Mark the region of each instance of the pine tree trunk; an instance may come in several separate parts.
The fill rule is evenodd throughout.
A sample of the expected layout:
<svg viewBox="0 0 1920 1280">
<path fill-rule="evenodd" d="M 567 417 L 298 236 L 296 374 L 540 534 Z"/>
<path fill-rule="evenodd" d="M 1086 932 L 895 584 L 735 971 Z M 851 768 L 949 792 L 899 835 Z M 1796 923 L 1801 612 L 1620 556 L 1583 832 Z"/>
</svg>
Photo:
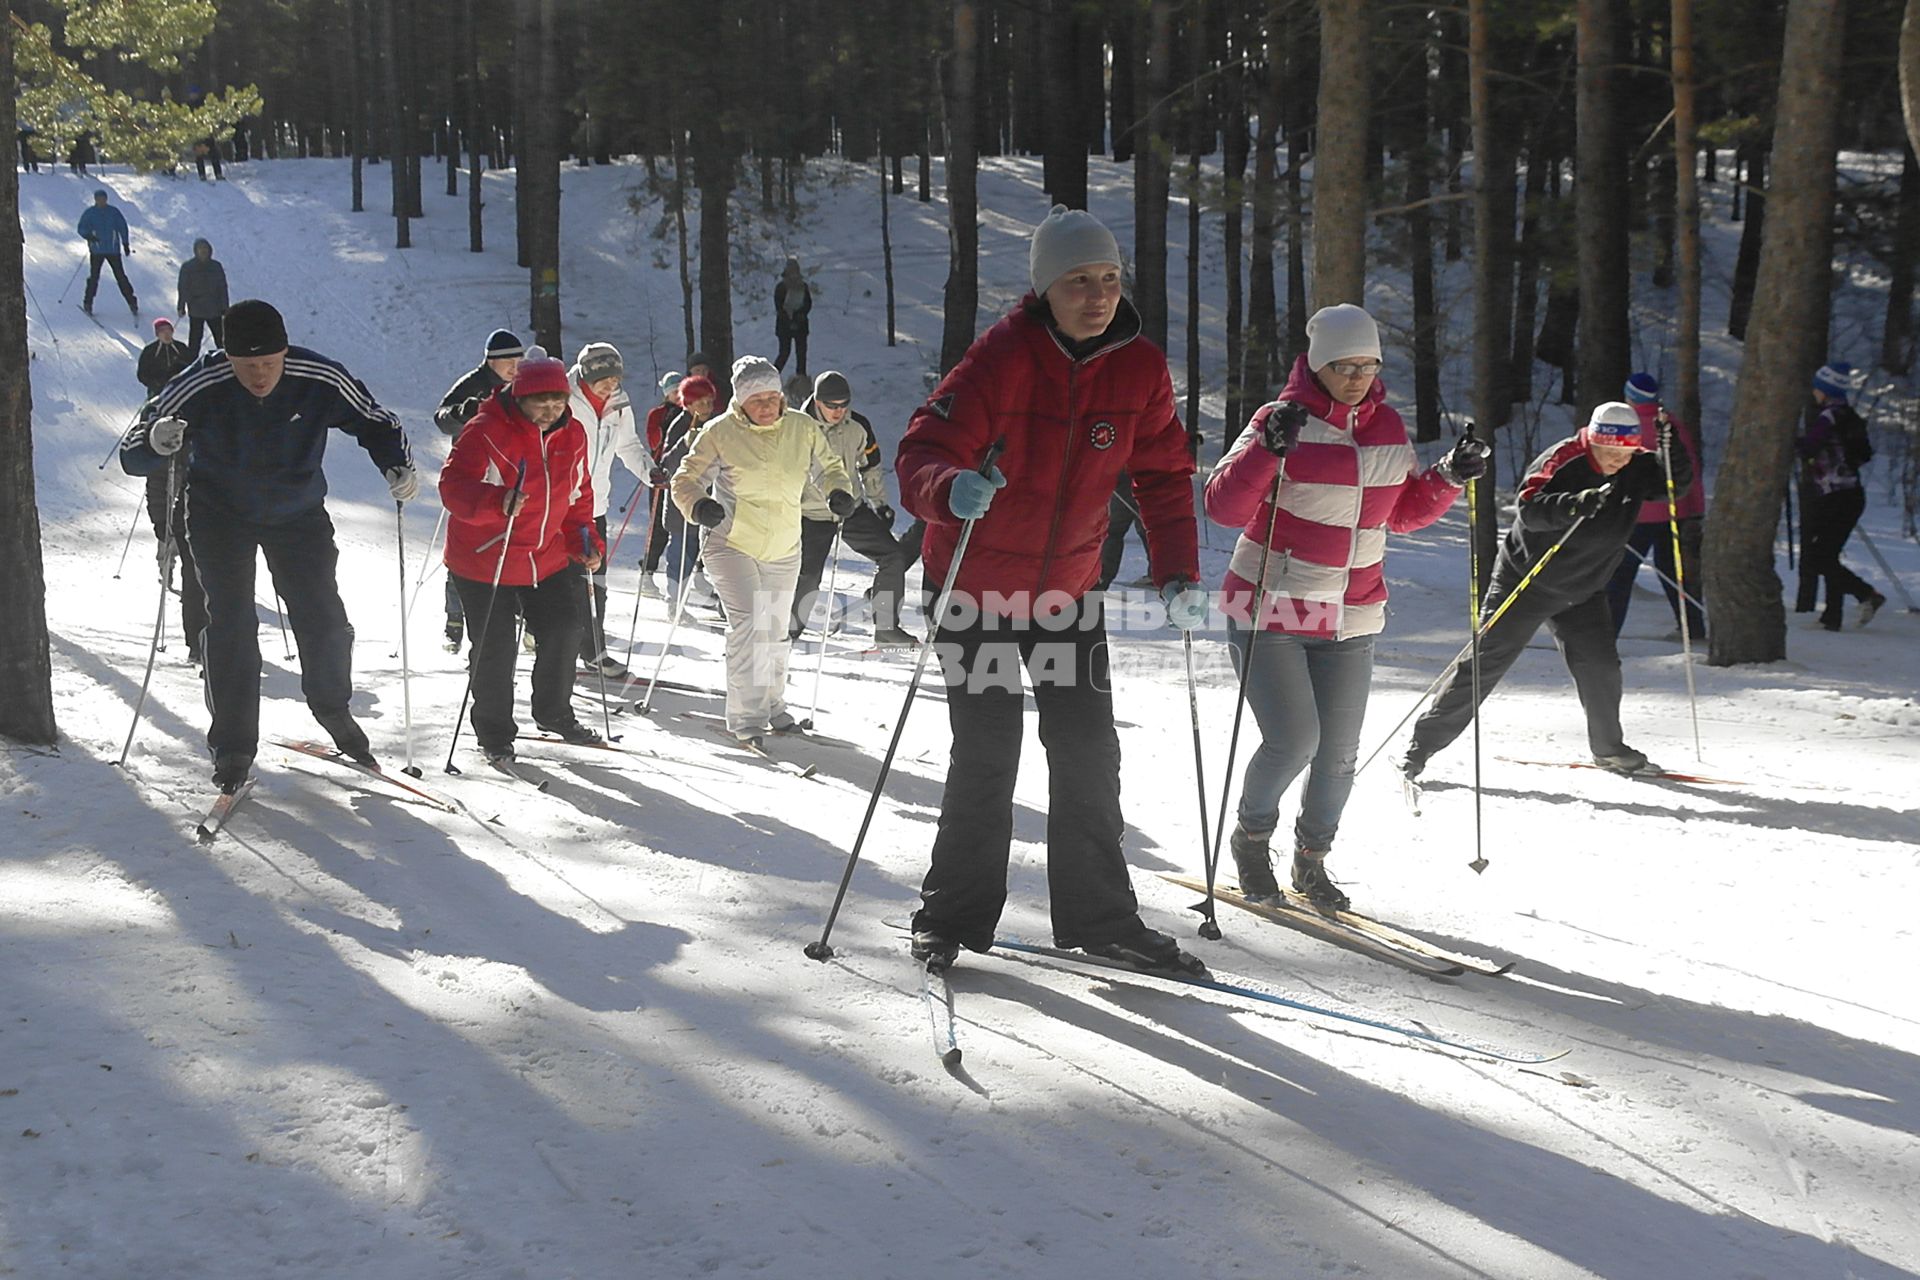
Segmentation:
<svg viewBox="0 0 1920 1280">
<path fill-rule="evenodd" d="M 960 361 L 975 335 L 978 300 L 978 229 L 976 112 L 975 95 L 977 76 L 977 7 L 973 0 L 952 0 L 953 37 L 950 57 L 943 80 L 947 134 L 946 184 L 949 208 L 950 262 L 944 293 L 944 315 L 940 365 L 942 375 Z"/>
<path fill-rule="evenodd" d="M 1135 228 L 1133 301 L 1140 314 L 1143 335 L 1164 350 L 1167 346 L 1168 308 L 1166 287 L 1170 153 L 1166 127 L 1172 14 L 1172 0 L 1151 0 L 1141 18 L 1141 65 L 1139 75 L 1143 112 L 1135 127 Z"/>
<path fill-rule="evenodd" d="M 1762 142 L 1747 146 L 1744 168 L 1745 177 L 1741 184 L 1745 199 L 1745 220 L 1737 255 L 1729 302 L 1727 329 L 1729 335 L 1740 340 L 1745 340 L 1752 310 L 1764 236 L 1768 200 L 1767 187 L 1768 150 Z"/>
<path fill-rule="evenodd" d="M 1430 202 L 1432 161 L 1428 138 L 1430 127 L 1430 103 L 1426 93 L 1415 93 L 1399 125 L 1397 143 L 1405 174 L 1405 198 L 1409 208 L 1407 218 L 1407 247 L 1413 317 L 1412 346 L 1414 372 L 1414 438 L 1419 441 L 1437 440 L 1441 432 L 1438 339 L 1435 289 L 1433 220 Z M 1401 29 L 1413 51 L 1418 73 L 1424 73 L 1431 43 L 1439 37 L 1430 20 L 1397 14 L 1389 22 Z"/>
<path fill-rule="evenodd" d="M 536 47 L 529 51 L 533 61 L 534 96 L 527 106 L 528 134 L 523 147 L 524 162 L 529 170 L 528 193 L 533 203 L 528 223 L 529 243 L 530 321 L 535 341 L 557 357 L 563 349 L 560 292 L 560 173 L 562 154 L 559 134 L 558 31 L 555 0 L 522 0 L 536 6 Z"/>
<path fill-rule="evenodd" d="M 1135 104 L 1137 59 L 1134 52 L 1135 34 L 1131 5 L 1117 5 L 1108 20 L 1108 37 L 1112 52 L 1109 104 L 1110 135 L 1112 144 L 1111 157 L 1115 163 L 1125 163 L 1133 159 L 1135 147 L 1135 132 L 1138 115 Z"/>
<path fill-rule="evenodd" d="M 11 163 L 0 181 L 0 360 L 17 375 L 0 381 L 0 559 L 7 565 L 0 582 L 0 736 L 24 743 L 53 745 L 59 737 L 52 702 L 49 633 L 45 605 L 45 578 L 33 467 L 31 363 L 28 350 L 22 230 L 19 207 L 19 169 Z M 18 129 L 12 22 L 0 22 L 0 137 L 14 138 Z"/>
<path fill-rule="evenodd" d="M 1313 202 L 1313 248 L 1312 305 L 1315 310 L 1339 303 L 1365 305 L 1368 129 L 1371 87 L 1368 74 L 1369 22 L 1367 0 L 1324 0 L 1320 7 L 1320 66 Z"/>
<path fill-rule="evenodd" d="M 364 212 L 363 156 L 366 151 L 367 112 L 366 99 L 369 88 L 364 70 L 364 55 L 362 51 L 366 24 L 362 9 L 362 0 L 347 0 L 344 5 L 347 51 L 346 65 L 349 85 L 349 120 L 351 163 L 351 212 Z"/>
<path fill-rule="evenodd" d="M 890 198 L 886 158 L 883 147 L 877 146 L 881 212 L 881 240 L 886 301 L 887 345 L 891 347 L 897 345 L 896 301 L 891 232 Z"/>
<path fill-rule="evenodd" d="M 479 253 L 484 251 L 483 218 L 483 129 L 480 108 L 478 34 L 474 11 L 475 0 L 464 0 L 463 10 L 467 137 L 469 162 L 468 199 L 470 252 Z"/>
<path fill-rule="evenodd" d="M 686 210 L 688 188 L 686 134 L 676 121 L 670 124 L 672 134 L 671 148 L 673 168 L 673 198 L 678 255 L 678 275 L 682 298 L 683 340 L 688 355 L 696 351 L 694 291 L 689 266 L 689 241 Z"/>
<path fill-rule="evenodd" d="M 1495 100 L 1491 0 L 1468 0 L 1469 113 L 1473 139 L 1474 304 L 1473 403 L 1476 436 L 1490 443 L 1509 411 L 1502 356 L 1510 352 L 1504 313 L 1508 284 L 1500 268 L 1499 233 L 1503 207 L 1509 236 L 1511 232 L 1511 204 L 1499 199 L 1499 187 L 1512 188 L 1511 168 L 1498 138 Z M 1495 502 L 1483 501 L 1476 506 L 1477 521 L 1471 530 L 1481 574 L 1472 586 L 1475 599 L 1484 597 L 1494 562 L 1498 515 Z M 1491 464 L 1478 489 L 1482 495 L 1495 489 L 1496 470 Z M 1497 451 L 1488 461 L 1497 463 Z"/>
<path fill-rule="evenodd" d="M 1223 138 L 1223 236 L 1225 273 L 1225 330 L 1226 410 L 1223 448 L 1229 445 L 1250 414 L 1242 379 L 1245 340 L 1243 331 L 1244 301 L 1244 191 L 1249 155 L 1249 126 L 1246 104 L 1246 71 L 1235 66 L 1225 73 L 1226 102 Z M 1238 35 L 1231 47 L 1237 55 L 1252 42 Z"/>
<path fill-rule="evenodd" d="M 1670 46 L 1674 104 L 1675 195 L 1677 282 L 1678 291 L 1675 342 L 1674 401 L 1682 421 L 1695 425 L 1701 421 L 1700 384 L 1702 287 L 1702 257 L 1699 186 L 1696 164 L 1699 152 L 1696 78 L 1694 68 L 1694 0 L 1671 0 Z"/>
<path fill-rule="evenodd" d="M 1266 64 L 1253 154 L 1254 162 L 1246 339 L 1240 382 L 1244 405 L 1265 404 L 1271 389 L 1271 368 L 1275 361 L 1277 311 L 1274 269 L 1276 212 L 1278 199 L 1277 154 L 1282 81 L 1285 74 L 1283 58 L 1286 45 L 1277 15 L 1269 14 L 1266 38 Z"/>
<path fill-rule="evenodd" d="M 1920 152 L 1920 0 L 1906 0 L 1900 30 L 1897 50 L 1899 87 L 1903 118 L 1909 147 Z"/>
<path fill-rule="evenodd" d="M 1309 87 L 1313 82 L 1314 64 L 1304 56 L 1306 47 L 1295 28 L 1289 41 L 1289 90 L 1285 105 L 1288 158 L 1286 177 L 1287 239 L 1287 301 L 1285 311 L 1284 342 L 1276 342 L 1272 353 L 1274 362 L 1266 377 L 1276 385 L 1283 384 L 1289 372 L 1292 355 L 1306 350 L 1305 326 L 1308 319 L 1305 256 L 1305 204 L 1302 198 L 1302 171 L 1306 159 L 1310 100 Z M 1277 100 L 1271 105 L 1278 115 L 1281 103 Z"/>
<path fill-rule="evenodd" d="M 1521 404 L 1531 400 L 1533 363 L 1535 358 L 1534 336 L 1538 313 L 1541 252 L 1539 227 L 1541 207 L 1546 197 L 1545 171 L 1551 162 L 1541 154 L 1543 129 L 1538 129 L 1527 153 L 1527 169 L 1522 201 L 1520 237 L 1515 250 L 1515 282 L 1511 356 L 1508 373 L 1508 402 Z"/>
<path fill-rule="evenodd" d="M 1771 187 L 1751 317 L 1729 433 L 1705 533 L 1705 571 L 1714 604 L 1709 660 L 1712 665 L 1775 661 L 1786 657 L 1786 625 L 1774 549 L 1782 495 L 1789 480 L 1793 435 L 1811 375 L 1823 360 L 1832 253 L 1832 211 L 1842 91 L 1840 76 L 1845 20 L 1845 0 L 1788 0 L 1772 153 L 1776 179 Z"/>
<path fill-rule="evenodd" d="M 1889 373 L 1904 375 L 1909 371 L 1912 359 L 1912 315 L 1916 260 L 1920 253 L 1920 168 L 1913 148 L 1909 144 L 1904 150 L 1896 228 L 1889 265 L 1888 301 L 1884 324 L 1880 365 Z"/>
<path fill-rule="evenodd" d="M 733 362 L 730 253 L 730 204 L 736 177 L 736 161 L 712 109 L 697 112 L 691 137 L 693 168 L 700 195 L 699 251 L 700 349 L 707 357 L 719 383 L 726 383 Z"/>
<path fill-rule="evenodd" d="M 411 207 L 404 153 L 406 145 L 402 121 L 397 14 L 397 0 L 380 0 L 385 39 L 382 53 L 389 142 L 389 165 L 391 209 L 396 225 L 396 248 L 407 248 L 411 246 L 409 220 Z"/>
<path fill-rule="evenodd" d="M 1040 25 L 1045 72 L 1042 85 L 1044 121 L 1046 188 L 1053 202 L 1084 210 L 1088 197 L 1088 154 L 1076 91 L 1076 74 L 1079 57 L 1079 23 L 1072 0 L 1047 0 Z"/>
<path fill-rule="evenodd" d="M 1577 0 L 1577 177 L 1575 199 L 1581 305 L 1576 359 L 1580 414 L 1583 419 L 1597 404 L 1615 398 L 1631 369 L 1627 319 L 1630 266 L 1628 254 L 1628 180 L 1625 150 L 1620 140 L 1617 64 L 1619 0 Z"/>
</svg>

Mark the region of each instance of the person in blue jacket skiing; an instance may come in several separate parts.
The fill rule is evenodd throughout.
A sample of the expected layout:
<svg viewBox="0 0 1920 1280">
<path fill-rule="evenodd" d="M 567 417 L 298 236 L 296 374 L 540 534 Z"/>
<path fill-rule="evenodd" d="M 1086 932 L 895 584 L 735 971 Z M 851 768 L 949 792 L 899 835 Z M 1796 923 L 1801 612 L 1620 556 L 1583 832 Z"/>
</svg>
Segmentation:
<svg viewBox="0 0 1920 1280">
<path fill-rule="evenodd" d="M 184 450 L 187 503 L 187 543 L 205 591 L 208 621 L 201 647 L 212 722 L 208 734 L 215 784 L 235 791 L 249 775 L 257 746 L 261 665 L 254 589 L 256 557 L 263 550 L 300 652 L 301 688 L 309 707 L 343 754 L 364 764 L 374 763 L 369 741 L 350 713 L 352 628 L 337 588 L 337 549 L 325 502 L 324 451 L 332 428 L 353 436 L 382 472 L 396 503 L 414 498 L 419 486 L 406 437 L 399 423 L 344 366 L 310 349 L 289 345 L 281 313 L 265 301 L 236 302 L 227 313 L 224 350 L 212 352 L 167 385 L 121 443 L 121 466 L 132 475 L 164 470 Z"/>
<path fill-rule="evenodd" d="M 122 263 L 122 254 L 131 254 L 128 224 L 120 210 L 110 205 L 108 191 L 98 188 L 94 193 L 94 204 L 83 212 L 77 224 L 77 232 L 88 244 L 90 268 L 82 303 L 82 309 L 91 315 L 103 262 L 110 266 L 120 291 L 134 314 L 138 315 L 138 300 Z"/>
</svg>

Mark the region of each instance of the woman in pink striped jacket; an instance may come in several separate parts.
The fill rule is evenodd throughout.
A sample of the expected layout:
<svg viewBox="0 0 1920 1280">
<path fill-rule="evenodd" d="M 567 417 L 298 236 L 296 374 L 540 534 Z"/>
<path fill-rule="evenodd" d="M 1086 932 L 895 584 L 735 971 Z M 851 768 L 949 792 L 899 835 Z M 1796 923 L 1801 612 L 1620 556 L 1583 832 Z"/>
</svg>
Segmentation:
<svg viewBox="0 0 1920 1280">
<path fill-rule="evenodd" d="M 1281 398 L 1260 408 L 1214 470 L 1206 486 L 1206 514 L 1218 524 L 1241 528 L 1222 590 L 1235 666 L 1253 663 L 1246 694 L 1263 739 L 1248 761 L 1231 845 L 1243 893 L 1257 900 L 1280 895 L 1268 851 L 1282 795 L 1303 769 L 1309 770 L 1295 827 L 1293 888 L 1325 908 L 1343 908 L 1349 899 L 1326 875 L 1324 863 L 1352 786 L 1360 732 L 1370 685 L 1374 636 L 1385 627 L 1387 589 L 1382 569 L 1387 535 L 1424 528 L 1445 513 L 1466 481 L 1486 471 L 1486 445 L 1466 435 L 1433 467 L 1421 473 L 1401 416 L 1385 403 L 1378 326 L 1362 307 L 1344 303 L 1317 311 L 1308 324 L 1309 351 L 1297 359 Z"/>
</svg>

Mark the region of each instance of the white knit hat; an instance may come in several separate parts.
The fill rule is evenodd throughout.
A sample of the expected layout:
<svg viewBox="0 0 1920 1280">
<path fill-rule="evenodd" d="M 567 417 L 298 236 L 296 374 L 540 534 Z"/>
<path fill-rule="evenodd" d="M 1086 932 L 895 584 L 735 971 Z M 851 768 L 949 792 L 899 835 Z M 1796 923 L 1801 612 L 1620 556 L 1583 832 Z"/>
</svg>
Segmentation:
<svg viewBox="0 0 1920 1280">
<path fill-rule="evenodd" d="M 1595 407 L 1585 430 L 1589 444 L 1645 450 L 1643 441 L 1644 429 L 1640 415 L 1631 404 L 1621 401 L 1603 402 Z"/>
<path fill-rule="evenodd" d="M 1095 263 L 1122 265 L 1118 244 L 1111 231 L 1088 212 L 1056 204 L 1034 232 L 1030 247 L 1030 279 L 1035 294 L 1041 295 L 1064 274 L 1078 266 Z"/>
<path fill-rule="evenodd" d="M 733 363 L 730 379 L 735 403 L 743 403 L 754 396 L 770 392 L 783 392 L 781 373 L 772 363 L 762 357 L 748 355 L 740 358 Z"/>
<path fill-rule="evenodd" d="M 1316 372 L 1336 361 L 1361 357 L 1382 359 L 1382 349 L 1377 324 L 1364 309 L 1354 304 L 1343 303 L 1319 309 L 1307 322 L 1306 330 L 1309 340 L 1308 367 Z"/>
</svg>

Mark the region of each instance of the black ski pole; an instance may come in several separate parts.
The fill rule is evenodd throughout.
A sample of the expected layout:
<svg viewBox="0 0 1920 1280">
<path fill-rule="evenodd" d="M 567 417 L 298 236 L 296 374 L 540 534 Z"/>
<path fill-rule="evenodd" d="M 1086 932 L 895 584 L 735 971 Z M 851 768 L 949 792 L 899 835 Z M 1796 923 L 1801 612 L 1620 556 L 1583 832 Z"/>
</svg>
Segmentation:
<svg viewBox="0 0 1920 1280">
<path fill-rule="evenodd" d="M 169 459 L 167 474 L 167 506 L 163 524 L 163 580 L 156 617 L 154 636 L 129 732 L 117 763 L 118 767 L 125 767 L 147 698 L 159 644 L 159 638 L 167 604 L 168 592 L 164 583 L 170 579 L 175 548 L 172 536 L 172 518 L 178 478 L 178 453 Z"/>
<path fill-rule="evenodd" d="M 599 641 L 599 652 L 595 662 L 598 679 L 603 720 L 603 737 L 609 744 L 618 740 L 611 732 L 609 702 L 607 690 L 605 664 L 608 654 L 605 646 L 604 623 L 604 610 L 599 607 L 599 598 L 594 589 L 594 571 L 589 567 L 582 578 L 586 596 L 588 624 L 595 628 Z M 591 526 L 583 525 L 580 530 L 583 553 L 583 564 L 593 556 Z"/>
<path fill-rule="evenodd" d="M 511 534 L 519 507 L 518 499 L 522 495 L 526 466 L 524 459 L 518 467 L 514 484 L 506 500 L 507 526 L 499 538 L 501 549 L 492 580 L 486 609 L 483 614 L 480 629 L 469 648 L 468 675 L 459 709 L 456 715 L 454 731 L 444 769 L 449 774 L 460 774 L 461 770 L 452 763 L 472 690 L 475 671 L 480 657 L 480 650 L 488 641 L 490 622 L 510 545 Z M 483 544 L 479 551 L 487 549 Z"/>
<path fill-rule="evenodd" d="M 145 495 L 143 490 L 137 502 L 123 546 L 122 554 L 113 577 L 117 581 L 121 576 L 125 562 L 130 550 L 130 545 L 137 527 L 139 516 L 145 505 Z"/>
<path fill-rule="evenodd" d="M 1484 854 L 1481 763 L 1479 706 L 1481 697 L 1481 662 L 1480 647 L 1482 632 L 1479 623 L 1480 601 L 1479 592 L 1480 568 L 1477 532 L 1478 478 L 1468 481 L 1466 486 L 1469 512 L 1468 535 L 1470 571 L 1469 596 L 1469 615 L 1471 658 L 1471 688 L 1476 711 L 1472 722 L 1473 739 L 1475 859 L 1468 865 L 1478 874 L 1483 873 L 1489 863 Z"/>
<path fill-rule="evenodd" d="M 977 516 L 964 521 L 946 580 L 937 599 L 926 637 L 920 645 L 915 667 L 893 732 L 820 938 L 803 949 L 808 958 L 824 962 L 835 954 L 827 942 L 848 889 L 900 741 L 929 656 L 933 649 L 950 599 L 958 579 Z M 1004 450 L 1006 442 L 1003 435 L 987 448 L 976 472 L 984 477 L 990 476 L 995 462 Z"/>
<path fill-rule="evenodd" d="M 401 772 L 417 778 L 422 777 L 422 771 L 415 762 L 413 750 L 413 727 L 410 691 L 410 664 L 407 633 L 408 617 L 408 604 L 406 580 L 403 503 L 396 499 L 396 556 L 398 571 L 400 618 L 399 653 L 402 668 L 405 762 Z"/>
</svg>

